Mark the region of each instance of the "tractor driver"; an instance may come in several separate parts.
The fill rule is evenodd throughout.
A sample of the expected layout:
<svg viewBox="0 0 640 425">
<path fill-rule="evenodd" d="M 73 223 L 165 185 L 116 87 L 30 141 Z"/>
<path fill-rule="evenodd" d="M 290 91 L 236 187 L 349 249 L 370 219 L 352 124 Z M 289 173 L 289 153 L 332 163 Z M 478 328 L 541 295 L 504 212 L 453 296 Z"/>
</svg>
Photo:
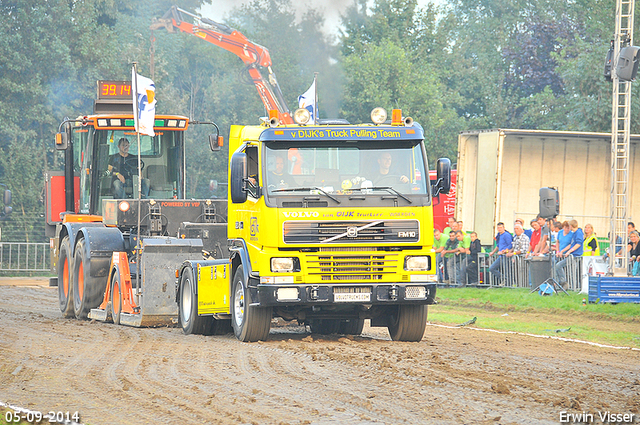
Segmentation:
<svg viewBox="0 0 640 425">
<path fill-rule="evenodd" d="M 128 139 L 123 137 L 119 139 L 118 144 L 119 152 L 111 156 L 109 160 L 108 171 L 112 176 L 111 187 L 114 199 L 121 199 L 126 198 L 125 187 L 133 187 L 132 175 L 138 175 L 137 165 L 137 161 L 134 156 L 129 154 L 130 143 Z M 141 190 L 141 198 L 147 198 L 149 193 L 149 179 L 142 179 Z"/>
</svg>

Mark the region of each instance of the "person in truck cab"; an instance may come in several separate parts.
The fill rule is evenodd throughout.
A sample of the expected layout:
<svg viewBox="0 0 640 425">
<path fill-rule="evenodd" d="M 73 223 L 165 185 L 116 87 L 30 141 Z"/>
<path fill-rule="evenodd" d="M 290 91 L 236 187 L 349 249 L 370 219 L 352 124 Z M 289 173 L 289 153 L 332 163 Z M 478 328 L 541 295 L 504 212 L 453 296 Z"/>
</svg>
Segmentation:
<svg viewBox="0 0 640 425">
<path fill-rule="evenodd" d="M 269 191 L 270 190 L 294 187 L 297 185 L 296 184 L 292 177 L 289 175 L 285 169 L 285 162 L 284 158 L 280 156 L 276 156 L 274 160 L 274 167 L 268 174 L 267 179 Z"/>
<path fill-rule="evenodd" d="M 381 186 L 388 185 L 394 183 L 409 183 L 409 178 L 404 175 L 395 175 L 390 173 L 392 161 L 392 155 L 388 152 L 382 152 L 379 157 L 377 161 L 379 166 L 377 175 L 374 176 L 373 181 L 373 186 Z"/>
<path fill-rule="evenodd" d="M 119 152 L 111 156 L 109 160 L 108 171 L 112 177 L 111 187 L 114 199 L 123 199 L 127 197 L 126 190 L 127 187 L 131 187 L 134 194 L 137 188 L 133 187 L 133 181 L 132 176 L 138 174 L 137 158 L 129 153 L 130 143 L 128 139 L 123 137 L 119 139 L 118 144 Z M 142 179 L 141 190 L 141 198 L 147 198 L 149 193 L 149 179 Z"/>
</svg>

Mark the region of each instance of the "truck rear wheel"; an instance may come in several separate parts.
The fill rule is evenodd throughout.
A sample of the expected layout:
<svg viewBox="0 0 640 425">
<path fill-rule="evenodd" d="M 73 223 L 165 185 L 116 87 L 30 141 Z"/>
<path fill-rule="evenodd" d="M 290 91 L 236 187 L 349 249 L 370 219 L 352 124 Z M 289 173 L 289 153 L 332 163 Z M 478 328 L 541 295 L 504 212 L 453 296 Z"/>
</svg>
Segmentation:
<svg viewBox="0 0 640 425">
<path fill-rule="evenodd" d="M 91 277 L 91 269 L 90 258 L 87 257 L 85 250 L 85 241 L 82 237 L 76 245 L 76 250 L 73 263 L 73 295 L 74 313 L 77 319 L 86 319 L 91 309 L 99 306 L 107 283 L 98 278 Z"/>
<path fill-rule="evenodd" d="M 231 307 L 232 325 L 236 338 L 244 342 L 250 342 L 267 339 L 269 334 L 272 315 L 272 307 L 259 307 L 251 306 L 251 295 L 244 277 L 243 267 L 239 266 L 234 275 L 233 279 L 231 296 L 232 300 Z"/>
<path fill-rule="evenodd" d="M 398 341 L 417 342 L 422 340 L 425 331 L 427 318 L 428 305 L 400 305 L 396 310 L 389 319 L 388 331 L 393 341 Z"/>
<path fill-rule="evenodd" d="M 117 269 L 113 274 L 110 291 L 111 297 L 111 304 L 113 323 L 119 326 L 120 322 L 120 314 L 122 310 L 123 299 L 122 294 L 122 289 L 120 283 L 120 279 L 119 272 Z"/>
<path fill-rule="evenodd" d="M 192 269 L 188 267 L 184 269 L 181 277 L 180 290 L 179 317 L 181 326 L 185 334 L 205 334 L 211 323 L 212 317 L 198 316 L 197 306 L 198 302 L 193 275 Z"/>
<path fill-rule="evenodd" d="M 59 306 L 63 317 L 68 318 L 72 318 L 74 317 L 72 285 L 72 277 L 71 272 L 73 268 L 71 260 L 73 259 L 69 238 L 67 235 L 62 240 L 60 247 L 60 250 L 58 266 L 58 284 Z"/>
<path fill-rule="evenodd" d="M 364 325 L 364 319 L 350 319 L 348 320 L 344 320 L 340 322 L 340 328 L 339 333 L 347 335 L 361 335 Z"/>
</svg>

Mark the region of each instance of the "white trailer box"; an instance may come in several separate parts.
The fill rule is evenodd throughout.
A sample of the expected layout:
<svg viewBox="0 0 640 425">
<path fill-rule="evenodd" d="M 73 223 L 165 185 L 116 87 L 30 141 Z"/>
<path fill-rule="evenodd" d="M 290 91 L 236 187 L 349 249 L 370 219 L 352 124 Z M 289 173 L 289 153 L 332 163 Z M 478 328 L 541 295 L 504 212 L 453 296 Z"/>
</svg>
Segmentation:
<svg viewBox="0 0 640 425">
<path fill-rule="evenodd" d="M 515 217 L 523 218 L 527 229 L 528 222 L 539 213 L 539 189 L 543 187 L 556 187 L 560 196 L 560 219 L 577 219 L 581 228 L 587 223 L 592 223 L 597 235 L 607 237 L 610 222 L 611 176 L 611 136 L 607 133 L 593 133 L 528 130 L 494 129 L 494 130 L 461 132 L 458 144 L 456 219 L 464 221 L 464 230 L 475 230 L 483 245 L 491 245 L 496 223 L 504 222 L 508 231 L 512 231 Z M 640 184 L 635 183 L 640 177 L 640 154 L 637 149 L 640 142 L 640 135 L 631 137 L 628 196 L 630 209 L 628 215 L 630 222 L 640 208 Z"/>
</svg>

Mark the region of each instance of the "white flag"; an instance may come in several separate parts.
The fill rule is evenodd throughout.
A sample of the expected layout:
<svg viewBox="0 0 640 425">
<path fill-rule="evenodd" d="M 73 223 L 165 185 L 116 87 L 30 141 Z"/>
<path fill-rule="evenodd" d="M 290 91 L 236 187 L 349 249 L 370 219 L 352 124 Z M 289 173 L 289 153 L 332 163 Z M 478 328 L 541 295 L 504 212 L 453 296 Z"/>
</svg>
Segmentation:
<svg viewBox="0 0 640 425">
<path fill-rule="evenodd" d="M 155 93 L 155 86 L 152 80 L 135 73 L 135 69 L 132 69 L 132 87 L 134 107 L 134 115 L 135 129 L 138 133 L 147 135 L 154 136 L 155 108 L 156 104 Z"/>
<path fill-rule="evenodd" d="M 313 82 L 307 91 L 303 94 L 298 97 L 299 104 L 299 108 L 303 108 L 309 110 L 311 115 L 310 122 L 315 123 L 316 121 L 316 111 L 317 113 L 315 95 L 316 89 L 316 83 L 315 78 Z"/>
</svg>

